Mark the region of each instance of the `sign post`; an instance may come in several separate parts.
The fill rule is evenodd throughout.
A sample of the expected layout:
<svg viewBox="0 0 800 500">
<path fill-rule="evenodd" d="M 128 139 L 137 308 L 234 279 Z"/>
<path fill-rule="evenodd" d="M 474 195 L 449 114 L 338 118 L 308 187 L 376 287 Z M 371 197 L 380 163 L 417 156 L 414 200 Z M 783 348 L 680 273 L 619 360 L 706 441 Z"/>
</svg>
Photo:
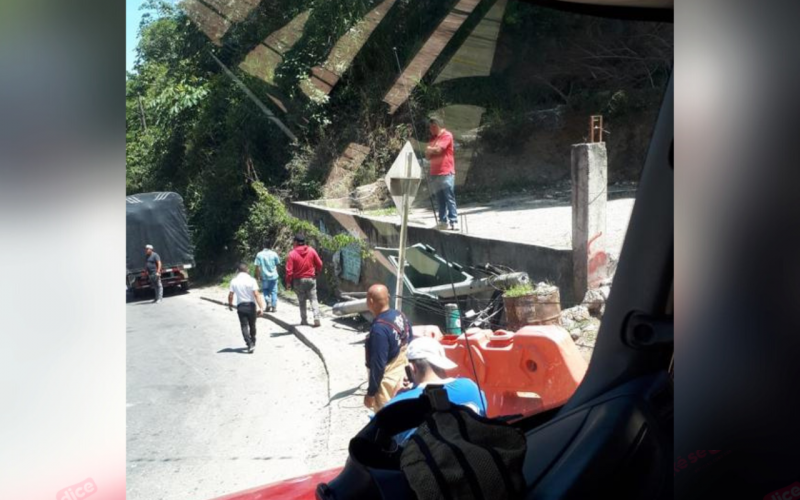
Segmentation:
<svg viewBox="0 0 800 500">
<path fill-rule="evenodd" d="M 401 218 L 401 224 L 397 276 L 395 291 L 395 309 L 402 310 L 402 298 L 404 279 L 405 258 L 407 242 L 407 233 L 408 219 L 410 206 L 416 195 L 421 179 L 422 171 L 410 142 L 406 143 L 385 178 L 390 193 L 396 205 Z"/>
</svg>

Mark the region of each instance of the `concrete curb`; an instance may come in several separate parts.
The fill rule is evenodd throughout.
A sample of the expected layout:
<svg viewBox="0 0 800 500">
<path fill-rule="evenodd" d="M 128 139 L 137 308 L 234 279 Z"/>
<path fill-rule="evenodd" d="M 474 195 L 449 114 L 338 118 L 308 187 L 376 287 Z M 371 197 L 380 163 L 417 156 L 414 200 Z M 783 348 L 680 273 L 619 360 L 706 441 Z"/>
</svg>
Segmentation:
<svg viewBox="0 0 800 500">
<path fill-rule="evenodd" d="M 269 320 L 293 334 L 316 354 L 321 360 L 326 373 L 328 399 L 331 399 L 331 375 L 325 357 L 319 347 L 315 344 L 302 332 L 296 327 L 270 313 L 262 313 L 261 317 Z M 229 305 L 222 301 L 200 295 L 200 299 L 223 306 Z"/>
</svg>

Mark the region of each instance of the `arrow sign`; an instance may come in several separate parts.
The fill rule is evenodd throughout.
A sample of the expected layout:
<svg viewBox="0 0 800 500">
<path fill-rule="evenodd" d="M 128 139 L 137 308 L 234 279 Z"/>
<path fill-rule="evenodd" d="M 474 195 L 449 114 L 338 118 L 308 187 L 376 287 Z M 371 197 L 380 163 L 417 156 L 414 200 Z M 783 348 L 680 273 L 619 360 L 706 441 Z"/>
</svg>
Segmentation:
<svg viewBox="0 0 800 500">
<path fill-rule="evenodd" d="M 386 184 L 397 208 L 398 212 L 402 217 L 403 209 L 403 196 L 408 194 L 410 204 L 416 195 L 422 176 L 422 169 L 416 157 L 411 143 L 407 141 L 389 170 L 385 177 Z"/>
</svg>

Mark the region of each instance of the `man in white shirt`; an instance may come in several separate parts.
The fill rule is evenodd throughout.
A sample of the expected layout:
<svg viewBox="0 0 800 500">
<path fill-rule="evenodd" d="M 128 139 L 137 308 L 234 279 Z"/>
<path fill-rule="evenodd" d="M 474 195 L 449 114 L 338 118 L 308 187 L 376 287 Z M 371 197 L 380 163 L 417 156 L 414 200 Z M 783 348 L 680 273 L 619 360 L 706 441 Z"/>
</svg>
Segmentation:
<svg viewBox="0 0 800 500">
<path fill-rule="evenodd" d="M 240 263 L 238 268 L 239 272 L 235 278 L 231 281 L 228 299 L 229 310 L 233 310 L 234 298 L 236 298 L 236 304 L 242 332 L 249 354 L 254 351 L 256 343 L 256 319 L 258 315 L 261 315 L 264 308 L 264 302 L 258 282 L 249 274 L 249 269 L 247 263 Z"/>
</svg>

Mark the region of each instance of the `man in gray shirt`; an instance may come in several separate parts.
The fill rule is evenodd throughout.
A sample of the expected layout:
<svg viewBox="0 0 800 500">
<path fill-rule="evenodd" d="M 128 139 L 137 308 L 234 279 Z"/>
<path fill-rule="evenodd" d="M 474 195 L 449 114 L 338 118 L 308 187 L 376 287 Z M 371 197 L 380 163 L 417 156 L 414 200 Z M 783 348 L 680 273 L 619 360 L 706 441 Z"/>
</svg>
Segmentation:
<svg viewBox="0 0 800 500">
<path fill-rule="evenodd" d="M 146 245 L 146 270 L 152 287 L 155 293 L 154 303 L 161 303 L 163 296 L 163 287 L 161 281 L 162 263 L 159 255 L 154 250 L 152 245 Z"/>
</svg>

